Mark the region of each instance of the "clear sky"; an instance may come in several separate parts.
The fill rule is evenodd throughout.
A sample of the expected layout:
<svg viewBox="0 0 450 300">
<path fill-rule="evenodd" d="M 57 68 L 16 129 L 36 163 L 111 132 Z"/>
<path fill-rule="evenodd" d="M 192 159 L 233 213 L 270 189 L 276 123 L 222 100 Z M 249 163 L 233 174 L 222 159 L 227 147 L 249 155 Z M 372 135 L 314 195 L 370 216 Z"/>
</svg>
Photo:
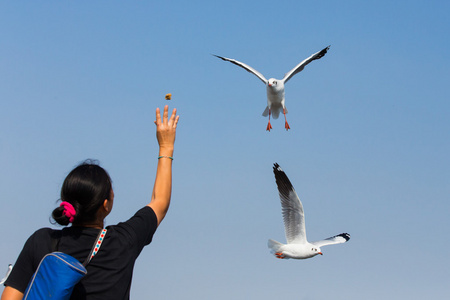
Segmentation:
<svg viewBox="0 0 450 300">
<path fill-rule="evenodd" d="M 169 104 L 180 112 L 175 153 L 172 206 L 150 246 L 146 247 L 136 263 L 131 292 L 132 299 L 349 299 L 444 299 L 450 292 L 450 229 L 450 99 L 448 89 L 450 81 L 449 1 L 188 1 L 0 1 L 0 216 L 1 222 L 0 277 L 16 259 L 27 237 L 40 227 L 53 227 L 48 219 L 57 202 L 63 178 L 75 165 L 88 158 L 97 158 L 112 176 L 116 196 L 113 213 L 106 220 L 109 225 L 125 220 L 150 200 L 158 154 L 153 121 L 155 108 Z M 272 171 L 272 164 L 277 161 L 288 175 L 304 204 L 308 239 L 314 241 L 347 231 L 352 237 L 349 243 L 321 248 L 325 254 L 308 260 L 279 260 L 270 254 L 266 242 L 270 238 L 285 242 L 279 199 Z M 234 65 L 215 58 L 211 53 L 244 61 L 268 77 L 280 78 L 303 59 L 329 45 L 330 49 L 324 58 L 313 62 L 286 84 L 286 103 L 291 131 L 285 132 L 283 117 L 272 121 L 273 131 L 265 132 L 267 118 L 260 116 L 266 105 L 265 87 L 257 77 Z M 163 100 L 166 93 L 174 95 L 171 101 Z"/>
</svg>

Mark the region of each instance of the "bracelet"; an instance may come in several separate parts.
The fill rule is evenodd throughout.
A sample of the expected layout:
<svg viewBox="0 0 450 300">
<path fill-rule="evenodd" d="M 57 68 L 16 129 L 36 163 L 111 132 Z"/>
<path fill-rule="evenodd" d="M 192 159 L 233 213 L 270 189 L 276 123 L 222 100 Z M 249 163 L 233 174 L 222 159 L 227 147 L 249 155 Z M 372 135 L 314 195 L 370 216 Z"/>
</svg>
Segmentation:
<svg viewBox="0 0 450 300">
<path fill-rule="evenodd" d="M 163 158 L 169 158 L 169 159 L 173 160 L 173 157 L 169 156 L 159 156 L 158 159 Z"/>
</svg>

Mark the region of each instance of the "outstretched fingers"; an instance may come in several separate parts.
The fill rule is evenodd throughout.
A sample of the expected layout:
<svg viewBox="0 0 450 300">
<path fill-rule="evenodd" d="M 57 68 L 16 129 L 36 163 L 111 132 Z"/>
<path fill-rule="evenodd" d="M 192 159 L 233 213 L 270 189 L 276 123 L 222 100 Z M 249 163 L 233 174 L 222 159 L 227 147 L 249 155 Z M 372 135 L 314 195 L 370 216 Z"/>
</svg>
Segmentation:
<svg viewBox="0 0 450 300">
<path fill-rule="evenodd" d="M 176 130 L 179 119 L 179 116 L 176 115 L 177 111 L 178 110 L 174 109 L 173 110 L 171 115 L 169 119 L 169 110 L 168 105 L 166 105 L 161 116 L 161 112 L 159 108 L 156 109 L 156 118 L 155 122 L 156 126 L 156 133 L 158 142 L 160 147 L 173 150 L 173 146 L 175 141 Z"/>
<path fill-rule="evenodd" d="M 179 118 L 180 117 L 176 115 L 177 111 L 175 107 L 172 112 L 172 114 L 168 122 L 168 126 L 175 128 L 176 128 Z"/>
<path fill-rule="evenodd" d="M 156 108 L 156 119 L 154 122 L 157 126 L 162 124 L 169 127 L 174 127 L 175 129 L 179 120 L 179 116 L 176 115 L 177 111 L 175 107 L 173 110 L 170 118 L 169 120 L 168 113 L 169 108 L 167 104 L 164 108 L 163 115 L 161 119 L 161 113 L 159 108 Z"/>
</svg>

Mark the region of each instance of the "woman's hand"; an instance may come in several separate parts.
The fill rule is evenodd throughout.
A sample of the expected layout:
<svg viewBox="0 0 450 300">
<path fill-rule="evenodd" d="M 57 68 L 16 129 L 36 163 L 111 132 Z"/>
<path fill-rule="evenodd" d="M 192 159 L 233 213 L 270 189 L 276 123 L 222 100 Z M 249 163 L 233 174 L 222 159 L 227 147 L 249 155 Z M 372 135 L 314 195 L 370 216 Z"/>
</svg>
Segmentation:
<svg viewBox="0 0 450 300">
<path fill-rule="evenodd" d="M 169 120 L 168 115 L 168 104 L 164 108 L 163 116 L 161 120 L 160 108 L 156 108 L 156 118 L 155 123 L 157 127 L 156 132 L 157 138 L 160 148 L 160 155 L 172 155 L 174 146 L 177 125 L 179 118 L 176 114 L 176 109 L 173 109 L 172 115 Z"/>
</svg>

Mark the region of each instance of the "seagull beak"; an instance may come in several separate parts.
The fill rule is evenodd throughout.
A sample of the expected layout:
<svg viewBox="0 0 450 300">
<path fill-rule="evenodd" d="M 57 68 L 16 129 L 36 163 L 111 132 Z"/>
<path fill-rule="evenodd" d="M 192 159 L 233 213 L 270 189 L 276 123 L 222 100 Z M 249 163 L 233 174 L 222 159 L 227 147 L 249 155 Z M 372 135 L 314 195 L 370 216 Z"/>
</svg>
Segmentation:
<svg viewBox="0 0 450 300">
<path fill-rule="evenodd" d="M 318 254 L 323 255 L 323 253 L 322 252 L 318 252 Z"/>
</svg>

